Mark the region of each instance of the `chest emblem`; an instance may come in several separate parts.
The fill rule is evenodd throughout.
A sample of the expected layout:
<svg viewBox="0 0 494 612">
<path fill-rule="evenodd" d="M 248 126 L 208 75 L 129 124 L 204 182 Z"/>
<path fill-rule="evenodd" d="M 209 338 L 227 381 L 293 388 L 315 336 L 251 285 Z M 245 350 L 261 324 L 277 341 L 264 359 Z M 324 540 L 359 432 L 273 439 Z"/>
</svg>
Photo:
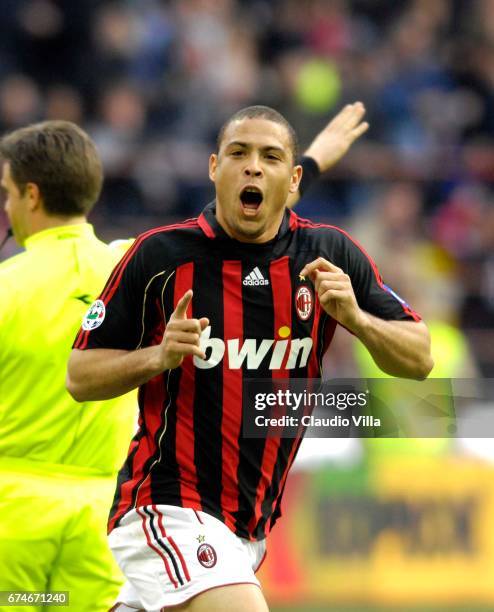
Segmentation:
<svg viewBox="0 0 494 612">
<path fill-rule="evenodd" d="M 304 285 L 299 287 L 296 293 L 295 300 L 295 304 L 298 316 L 300 320 L 304 321 L 308 320 L 312 313 L 314 300 L 313 295 L 311 290 L 308 286 Z"/>
</svg>

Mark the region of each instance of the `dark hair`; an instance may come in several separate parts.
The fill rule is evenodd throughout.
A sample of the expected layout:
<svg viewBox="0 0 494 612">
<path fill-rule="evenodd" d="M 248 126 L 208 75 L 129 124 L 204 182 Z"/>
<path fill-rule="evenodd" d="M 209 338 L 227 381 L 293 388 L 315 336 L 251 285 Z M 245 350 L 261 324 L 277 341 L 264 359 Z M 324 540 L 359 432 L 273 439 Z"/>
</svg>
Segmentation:
<svg viewBox="0 0 494 612">
<path fill-rule="evenodd" d="M 83 130 L 72 122 L 55 120 L 42 122 L 18 129 L 0 139 L 0 155 L 4 161 L 9 162 L 12 179 L 23 195 L 28 183 L 35 183 L 39 188 L 45 210 L 48 214 L 64 216 L 85 215 L 90 211 L 100 195 L 103 179 L 102 165 L 94 143 Z"/>
<path fill-rule="evenodd" d="M 259 105 L 255 105 L 244 108 L 238 111 L 223 124 L 219 131 L 217 139 L 217 147 L 219 151 L 226 130 L 231 123 L 235 121 L 240 121 L 244 119 L 249 119 L 262 118 L 279 124 L 285 127 L 288 133 L 293 158 L 294 162 L 298 154 L 298 140 L 295 131 L 289 122 L 277 111 L 271 107 Z"/>
</svg>

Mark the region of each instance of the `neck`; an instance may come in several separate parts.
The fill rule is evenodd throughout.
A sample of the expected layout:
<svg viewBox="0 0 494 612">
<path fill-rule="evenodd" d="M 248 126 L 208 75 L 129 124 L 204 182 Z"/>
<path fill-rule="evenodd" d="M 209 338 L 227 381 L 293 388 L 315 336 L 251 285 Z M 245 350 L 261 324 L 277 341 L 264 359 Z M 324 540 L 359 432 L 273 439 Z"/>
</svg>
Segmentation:
<svg viewBox="0 0 494 612">
<path fill-rule="evenodd" d="M 216 200 L 216 207 L 215 212 L 216 220 L 228 236 L 239 242 L 254 244 L 263 244 L 275 238 L 279 231 L 283 220 L 285 209 L 283 208 L 275 218 L 270 223 L 263 227 L 261 233 L 249 233 L 248 229 L 229 224 L 227 219 L 224 215 Z"/>
<path fill-rule="evenodd" d="M 44 230 L 62 226 L 81 224 L 88 222 L 84 215 L 71 216 L 66 216 L 44 215 L 44 214 L 34 218 L 32 222 L 30 235 L 40 232 Z"/>
</svg>

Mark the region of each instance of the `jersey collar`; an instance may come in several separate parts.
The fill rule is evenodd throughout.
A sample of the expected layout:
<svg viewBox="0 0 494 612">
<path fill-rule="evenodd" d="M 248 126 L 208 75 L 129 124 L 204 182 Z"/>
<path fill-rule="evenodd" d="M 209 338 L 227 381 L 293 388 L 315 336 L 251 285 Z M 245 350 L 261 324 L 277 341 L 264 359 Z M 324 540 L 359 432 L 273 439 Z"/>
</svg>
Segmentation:
<svg viewBox="0 0 494 612">
<path fill-rule="evenodd" d="M 216 208 L 215 202 L 211 201 L 203 210 L 198 219 L 198 223 L 204 233 L 208 238 L 213 239 L 217 238 L 229 240 L 233 242 L 237 242 L 228 235 L 218 221 L 215 214 Z M 297 215 L 291 210 L 287 208 L 284 213 L 282 221 L 277 236 L 271 242 L 275 242 L 289 232 L 293 231 L 297 226 Z M 249 243 L 238 243 L 241 244 L 251 244 Z"/>
<path fill-rule="evenodd" d="M 63 225 L 49 228 L 36 233 L 26 238 L 24 246 L 28 250 L 36 249 L 39 245 L 60 240 L 83 237 L 85 236 L 89 237 L 94 235 L 94 230 L 92 225 L 88 223 L 79 223 L 81 224 Z"/>
</svg>

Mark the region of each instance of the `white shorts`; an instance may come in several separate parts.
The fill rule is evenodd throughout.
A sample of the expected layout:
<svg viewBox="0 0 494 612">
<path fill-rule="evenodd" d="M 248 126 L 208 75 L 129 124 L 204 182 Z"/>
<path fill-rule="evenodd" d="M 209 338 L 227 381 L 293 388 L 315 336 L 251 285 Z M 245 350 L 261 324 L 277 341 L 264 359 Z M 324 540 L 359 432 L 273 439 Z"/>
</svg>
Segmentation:
<svg viewBox="0 0 494 612">
<path fill-rule="evenodd" d="M 163 608 L 180 604 L 201 593 L 212 588 L 234 584 L 250 583 L 261 586 L 254 574 L 261 565 L 266 553 L 265 540 L 252 542 L 238 537 L 219 520 L 206 513 L 168 505 L 142 506 L 130 511 L 122 518 L 119 526 L 109 534 L 109 544 L 116 559 L 127 580 L 118 597 L 114 610 L 143 609 L 149 612 L 158 612 Z"/>
</svg>

